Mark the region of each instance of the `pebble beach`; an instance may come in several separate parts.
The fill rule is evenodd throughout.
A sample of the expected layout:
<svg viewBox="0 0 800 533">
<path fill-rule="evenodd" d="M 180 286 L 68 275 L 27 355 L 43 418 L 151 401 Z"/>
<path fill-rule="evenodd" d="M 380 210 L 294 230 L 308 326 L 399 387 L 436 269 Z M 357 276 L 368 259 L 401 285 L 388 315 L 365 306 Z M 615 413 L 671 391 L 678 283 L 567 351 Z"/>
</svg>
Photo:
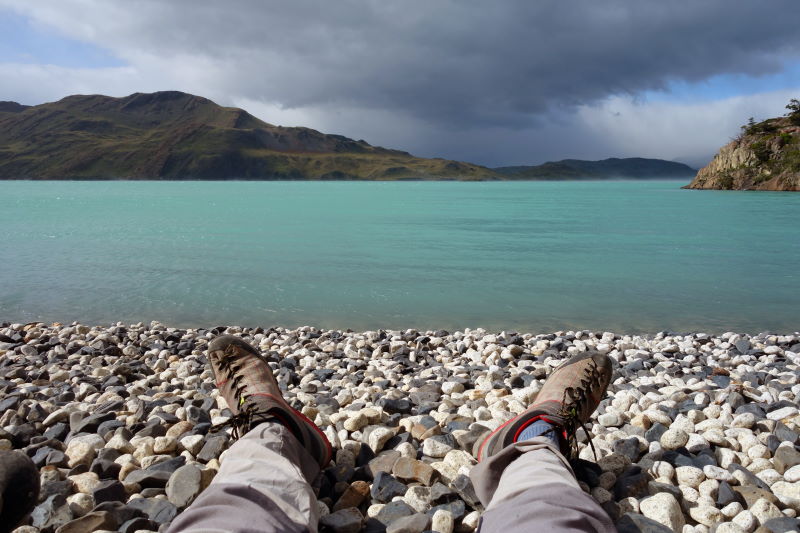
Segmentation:
<svg viewBox="0 0 800 533">
<path fill-rule="evenodd" d="M 216 391 L 206 357 L 206 344 L 218 334 L 237 334 L 258 348 L 270 364 L 288 402 L 317 423 L 334 447 L 334 459 L 321 476 L 319 495 L 320 530 L 341 533 L 361 531 L 467 533 L 476 530 L 482 509 L 468 476 L 474 464 L 473 443 L 520 412 L 534 400 L 547 375 L 566 358 L 589 349 L 609 354 L 615 371 L 605 399 L 579 436 L 579 459 L 575 470 L 581 485 L 608 513 L 622 532 L 744 533 L 800 530 L 800 334 L 682 334 L 626 335 L 612 332 L 566 331 L 537 334 L 511 332 L 386 330 L 358 332 L 303 327 L 178 329 L 155 322 L 130 325 L 0 324 L 0 449 L 24 451 L 40 469 L 41 489 L 38 505 L 18 533 L 107 531 L 134 532 L 163 531 L 212 481 L 232 442 L 228 430 L 216 430 L 231 414 Z"/>
</svg>

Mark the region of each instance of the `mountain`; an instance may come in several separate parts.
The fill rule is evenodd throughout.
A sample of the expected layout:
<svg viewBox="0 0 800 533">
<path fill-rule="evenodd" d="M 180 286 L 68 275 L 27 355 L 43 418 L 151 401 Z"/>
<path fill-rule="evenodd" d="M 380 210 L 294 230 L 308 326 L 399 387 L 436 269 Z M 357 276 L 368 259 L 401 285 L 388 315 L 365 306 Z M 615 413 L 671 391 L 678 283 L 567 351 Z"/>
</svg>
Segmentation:
<svg viewBox="0 0 800 533">
<path fill-rule="evenodd" d="M 23 106 L 14 102 L 0 102 L 0 179 L 314 179 L 327 180 L 350 179 L 383 180 L 414 179 L 458 179 L 465 180 L 504 179 L 500 175 L 482 166 L 450 160 L 417 158 L 405 152 L 372 146 L 363 140 L 356 141 L 339 135 L 328 135 L 308 128 L 275 126 L 259 120 L 242 109 L 222 107 L 205 98 L 175 91 L 148 94 L 138 93 L 122 98 L 94 95 L 74 95 L 56 102 L 33 106 Z"/>
<path fill-rule="evenodd" d="M 686 164 L 658 159 L 632 158 L 610 158 L 605 160 L 593 161 L 567 159 L 535 166 L 514 166 L 494 168 L 495 171 L 511 179 L 571 180 L 576 179 L 604 179 L 623 178 L 646 179 L 684 178 L 693 176 L 697 172 Z"/>
<path fill-rule="evenodd" d="M 741 134 L 735 139 L 721 148 L 709 164 L 700 170 L 692 182 L 684 188 L 697 189 L 756 190 L 800 191 L 800 102 L 796 110 L 783 117 L 773 118 L 756 123 L 752 120 L 742 128 Z M 792 109 L 792 103 L 787 108 Z"/>
<path fill-rule="evenodd" d="M 16 102 L 6 101 L 0 101 L 0 112 L 15 113 L 23 111 L 31 106 L 22 105 Z"/>
</svg>

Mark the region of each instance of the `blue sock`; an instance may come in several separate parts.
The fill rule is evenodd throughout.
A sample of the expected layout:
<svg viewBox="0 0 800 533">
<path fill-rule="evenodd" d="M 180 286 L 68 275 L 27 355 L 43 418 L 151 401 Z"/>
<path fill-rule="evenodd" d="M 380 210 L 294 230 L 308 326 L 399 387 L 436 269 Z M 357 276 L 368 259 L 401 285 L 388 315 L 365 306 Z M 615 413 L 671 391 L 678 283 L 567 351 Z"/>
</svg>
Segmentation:
<svg viewBox="0 0 800 533">
<path fill-rule="evenodd" d="M 552 440 L 557 447 L 560 446 L 559 437 L 559 431 L 557 427 L 545 421 L 540 419 L 525 427 L 515 442 L 520 442 L 531 439 L 535 437 L 542 436 Z"/>
</svg>

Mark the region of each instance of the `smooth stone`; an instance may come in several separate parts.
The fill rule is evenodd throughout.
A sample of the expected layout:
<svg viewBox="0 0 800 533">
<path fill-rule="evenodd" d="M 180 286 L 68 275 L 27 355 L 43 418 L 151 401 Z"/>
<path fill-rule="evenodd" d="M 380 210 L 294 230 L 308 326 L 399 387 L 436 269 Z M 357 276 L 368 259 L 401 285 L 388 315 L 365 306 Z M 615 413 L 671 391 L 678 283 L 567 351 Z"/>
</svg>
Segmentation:
<svg viewBox="0 0 800 533">
<path fill-rule="evenodd" d="M 92 491 L 92 495 L 96 503 L 100 503 L 108 501 L 125 501 L 127 494 L 123 484 L 116 480 L 105 480 L 99 482 Z"/>
<path fill-rule="evenodd" d="M 422 448 L 423 454 L 435 458 L 444 458 L 456 445 L 454 437 L 450 434 L 443 435 L 435 435 L 424 440 Z"/>
<path fill-rule="evenodd" d="M 756 533 L 791 533 L 800 531 L 800 522 L 797 518 L 785 517 L 777 517 L 766 520 Z"/>
<path fill-rule="evenodd" d="M 378 521 L 387 525 L 401 518 L 415 514 L 415 510 L 405 502 L 400 500 L 387 502 L 374 518 Z"/>
<path fill-rule="evenodd" d="M 766 416 L 769 420 L 773 420 L 777 421 L 781 420 L 798 415 L 799 412 L 797 407 L 788 406 L 777 409 L 766 414 Z"/>
<path fill-rule="evenodd" d="M 69 476 L 68 478 L 73 484 L 77 491 L 88 494 L 92 494 L 93 491 L 100 483 L 98 476 L 92 472 L 87 472 L 81 474 Z"/>
<path fill-rule="evenodd" d="M 663 433 L 659 441 L 663 448 L 669 450 L 674 450 L 686 445 L 689 439 L 689 434 L 681 429 L 672 428 Z"/>
<path fill-rule="evenodd" d="M 202 490 L 202 474 L 199 468 L 191 464 L 187 464 L 180 467 L 171 474 L 166 484 L 165 490 L 168 500 L 174 505 L 180 509 L 184 508 L 192 503 Z"/>
<path fill-rule="evenodd" d="M 455 501 L 438 505 L 433 507 L 425 513 L 432 517 L 437 511 L 442 510 L 448 511 L 456 520 L 460 518 L 465 514 L 466 508 L 465 503 L 461 500 L 455 500 Z"/>
<path fill-rule="evenodd" d="M 441 509 L 436 510 L 431 519 L 431 530 L 437 533 L 452 533 L 453 531 L 455 519 L 452 513 L 449 510 Z"/>
<path fill-rule="evenodd" d="M 126 476 L 123 480 L 127 483 L 135 483 L 139 485 L 143 488 L 164 488 L 169 480 L 171 475 L 170 471 L 162 470 L 157 470 L 146 469 L 142 470 L 135 470 Z"/>
<path fill-rule="evenodd" d="M 117 529 L 118 523 L 114 516 L 110 513 L 102 511 L 92 511 L 79 518 L 71 521 L 63 525 L 56 529 L 55 533 L 84 533 L 99 530 L 106 530 L 113 531 Z"/>
<path fill-rule="evenodd" d="M 793 447 L 785 446 L 781 446 L 777 448 L 773 457 L 773 463 L 776 471 L 782 474 L 787 470 L 800 464 L 800 452 Z"/>
<path fill-rule="evenodd" d="M 400 457 L 394 465 L 392 469 L 392 474 L 396 477 L 403 480 L 412 480 L 417 481 L 429 487 L 435 471 L 431 466 L 421 461 L 404 457 Z"/>
<path fill-rule="evenodd" d="M 218 459 L 223 450 L 228 446 L 228 438 L 219 436 L 221 437 L 213 437 L 207 438 L 203 447 L 196 456 L 196 459 L 200 462 L 207 463 L 213 459 Z"/>
<path fill-rule="evenodd" d="M 771 489 L 774 495 L 780 500 L 782 504 L 796 511 L 800 511 L 800 483 L 789 483 L 785 481 L 777 481 L 771 485 Z"/>
<path fill-rule="evenodd" d="M 328 529 L 333 533 L 358 533 L 361 529 L 364 517 L 358 509 L 354 508 L 345 508 L 324 516 L 320 520 L 320 524 Z"/>
<path fill-rule="evenodd" d="M 763 524 L 770 519 L 777 518 L 781 518 L 784 516 L 776 505 L 764 498 L 760 498 L 750 506 L 748 509 L 759 522 Z"/>
<path fill-rule="evenodd" d="M 366 481 L 360 480 L 356 480 L 344 491 L 332 509 L 334 512 L 351 507 L 359 507 L 364 500 L 370 495 L 370 485 Z"/>
<path fill-rule="evenodd" d="M 373 479 L 381 472 L 391 472 L 396 462 L 400 459 L 401 455 L 399 451 L 391 450 L 382 452 L 379 454 L 367 464 L 367 472 L 371 475 Z"/>
<path fill-rule="evenodd" d="M 137 517 L 129 520 L 122 524 L 117 530 L 121 533 L 135 533 L 138 531 L 157 531 L 160 526 L 147 518 Z"/>
<path fill-rule="evenodd" d="M 97 504 L 93 511 L 102 511 L 110 513 L 114 516 L 118 523 L 123 523 L 134 518 L 140 517 L 144 517 L 145 513 L 139 509 L 135 509 L 121 502 L 102 502 L 104 503 Z"/>
<path fill-rule="evenodd" d="M 648 484 L 652 480 L 652 476 L 647 472 L 642 470 L 640 466 L 635 465 L 625 470 L 622 475 L 617 478 L 613 486 L 614 498 L 618 501 L 628 497 L 639 498 L 648 494 Z"/>
<path fill-rule="evenodd" d="M 784 472 L 783 475 L 785 481 L 792 483 L 800 482 L 800 465 L 795 465 Z"/>
<path fill-rule="evenodd" d="M 386 533 L 421 533 L 427 529 L 430 522 L 430 517 L 422 513 L 416 513 L 411 515 L 402 517 L 387 525 L 386 528 Z"/>
<path fill-rule="evenodd" d="M 171 502 L 162 499 L 146 498 L 137 498 L 129 501 L 127 505 L 132 508 L 143 512 L 152 520 L 158 524 L 163 524 L 172 521 L 177 514 L 178 510 Z"/>
<path fill-rule="evenodd" d="M 618 533 L 673 533 L 672 529 L 652 519 L 638 513 L 629 512 L 623 515 L 616 524 Z"/>
<path fill-rule="evenodd" d="M 677 499 L 672 494 L 665 492 L 661 492 L 644 499 L 640 503 L 640 511 L 644 516 L 653 520 L 670 528 L 674 531 L 681 531 L 685 522 L 682 511 Z"/>
</svg>

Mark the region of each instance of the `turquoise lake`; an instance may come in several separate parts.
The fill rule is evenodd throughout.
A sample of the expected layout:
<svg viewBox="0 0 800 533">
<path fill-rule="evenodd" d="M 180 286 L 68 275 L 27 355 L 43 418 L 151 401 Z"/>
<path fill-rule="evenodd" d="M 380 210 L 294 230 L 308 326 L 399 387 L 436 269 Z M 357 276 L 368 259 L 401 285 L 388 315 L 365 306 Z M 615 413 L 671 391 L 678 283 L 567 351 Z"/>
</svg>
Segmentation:
<svg viewBox="0 0 800 533">
<path fill-rule="evenodd" d="M 685 331 L 794 332 L 800 328 L 800 194 L 787 193 L 680 190 L 686 182 L 654 181 L 460 183 L 456 182 L 51 182 L 7 181 L 2 183 L 0 218 L 0 321 L 25 322 L 37 320 L 99 324 L 158 320 L 172 326 L 258 325 L 311 326 L 360 330 L 380 328 L 459 329 L 477 327 L 538 333 L 569 329 L 607 330 L 622 333 L 653 333 L 664 330 Z"/>
</svg>

